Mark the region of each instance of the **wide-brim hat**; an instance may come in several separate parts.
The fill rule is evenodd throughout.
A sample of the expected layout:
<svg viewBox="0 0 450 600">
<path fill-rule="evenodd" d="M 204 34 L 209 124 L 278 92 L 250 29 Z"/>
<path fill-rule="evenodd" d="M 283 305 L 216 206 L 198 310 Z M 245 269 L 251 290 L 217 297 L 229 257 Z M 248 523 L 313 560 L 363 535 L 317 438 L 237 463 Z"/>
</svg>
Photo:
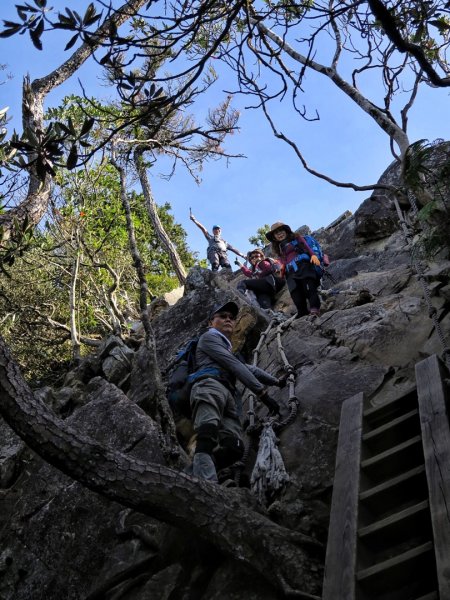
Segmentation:
<svg viewBox="0 0 450 600">
<path fill-rule="evenodd" d="M 272 225 L 270 231 L 269 230 L 266 234 L 266 238 L 273 243 L 274 239 L 274 233 L 275 231 L 280 229 L 284 229 L 288 235 L 293 233 L 291 229 L 288 225 L 281 222 L 277 222 Z"/>
<path fill-rule="evenodd" d="M 209 316 L 211 320 L 215 314 L 222 311 L 228 311 L 236 318 L 239 312 L 239 307 L 234 301 L 229 301 L 225 303 L 219 303 L 215 304 Z"/>
</svg>

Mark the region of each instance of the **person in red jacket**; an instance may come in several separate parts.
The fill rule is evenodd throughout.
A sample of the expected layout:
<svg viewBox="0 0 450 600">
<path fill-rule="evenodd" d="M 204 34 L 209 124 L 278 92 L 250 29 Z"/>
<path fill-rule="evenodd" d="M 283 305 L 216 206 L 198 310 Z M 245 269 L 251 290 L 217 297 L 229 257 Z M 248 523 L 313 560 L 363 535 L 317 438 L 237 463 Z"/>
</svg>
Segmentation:
<svg viewBox="0 0 450 600">
<path fill-rule="evenodd" d="M 271 309 L 274 303 L 276 294 L 281 290 L 285 283 L 281 275 L 281 264 L 274 259 L 265 257 L 263 251 L 259 249 L 251 250 L 246 256 L 250 264 L 250 269 L 237 260 L 235 261 L 239 266 L 248 279 L 243 280 L 238 283 L 237 288 L 240 292 L 244 293 L 248 290 L 253 291 L 259 304 L 262 309 Z"/>
<path fill-rule="evenodd" d="M 266 235 L 267 239 L 271 242 L 273 254 L 278 258 L 284 268 L 284 274 L 291 297 L 297 309 L 297 318 L 310 314 L 316 317 L 320 315 L 320 298 L 318 292 L 320 277 L 315 267 L 320 265 L 320 261 L 308 245 L 303 237 L 293 232 L 289 226 L 281 222 L 277 222 L 272 225 L 270 230 Z"/>
</svg>

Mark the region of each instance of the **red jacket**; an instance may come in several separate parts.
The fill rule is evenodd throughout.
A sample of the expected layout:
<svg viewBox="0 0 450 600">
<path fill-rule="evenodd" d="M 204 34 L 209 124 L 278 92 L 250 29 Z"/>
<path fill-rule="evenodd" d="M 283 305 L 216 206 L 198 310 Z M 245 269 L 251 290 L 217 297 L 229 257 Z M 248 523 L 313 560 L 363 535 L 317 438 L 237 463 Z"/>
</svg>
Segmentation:
<svg viewBox="0 0 450 600">
<path fill-rule="evenodd" d="M 272 261 L 266 258 L 256 263 L 255 267 L 251 269 L 243 265 L 241 268 L 242 272 L 248 277 L 260 279 L 272 274 L 279 275 L 279 271 L 281 270 L 281 266 L 280 261 L 272 259 Z"/>
</svg>

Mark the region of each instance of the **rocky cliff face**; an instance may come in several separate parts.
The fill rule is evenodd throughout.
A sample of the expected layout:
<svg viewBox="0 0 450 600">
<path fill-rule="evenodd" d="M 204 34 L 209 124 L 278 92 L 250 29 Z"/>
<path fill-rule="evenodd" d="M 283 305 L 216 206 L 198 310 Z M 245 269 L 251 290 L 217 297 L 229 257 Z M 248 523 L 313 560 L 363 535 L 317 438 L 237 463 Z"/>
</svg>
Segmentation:
<svg viewBox="0 0 450 600">
<path fill-rule="evenodd" d="M 291 482 L 268 503 L 267 512 L 277 523 L 326 543 L 340 407 L 345 399 L 363 390 L 368 404 L 375 405 L 406 393 L 414 386 L 414 364 L 424 357 L 443 350 L 429 315 L 421 285 L 411 266 L 411 255 L 398 229 L 395 212 L 386 198 L 377 197 L 364 202 L 358 211 L 333 227 L 315 232 L 333 261 L 324 282 L 323 315 L 317 320 L 306 317 L 292 321 L 281 333 L 282 346 L 296 374 L 295 392 L 300 404 L 296 420 L 280 433 L 279 447 Z M 42 461 L 1 421 L 0 426 L 0 574 L 0 596 L 1 600 L 161 599 L 270 599 L 280 597 L 261 577 L 245 571 L 213 549 L 174 529 L 92 493 Z M 182 467 L 188 460 L 181 448 L 177 457 L 169 456 L 159 425 L 148 413 L 146 401 L 154 392 L 154 379 L 148 371 L 146 350 L 136 335 L 128 341 L 110 337 L 98 353 L 67 375 L 64 386 L 56 390 L 45 388 L 37 392 L 53 410 L 79 430 L 105 444 L 146 461 Z M 183 295 L 172 307 L 161 301 L 152 313 L 159 362 L 163 372 L 182 343 L 205 329 L 209 309 L 217 300 L 234 299 L 242 306 L 234 344 L 251 362 L 252 351 L 269 322 L 267 315 L 250 305 L 235 289 L 237 278 L 193 268 L 188 278 Z M 443 333 L 448 337 L 450 330 L 450 264 L 444 252 L 433 262 L 422 260 L 424 275 Z M 275 326 L 270 330 L 261 349 L 258 365 L 274 374 L 282 370 Z M 313 555 L 305 579 L 307 589 L 319 596 L 324 553 Z M 280 294 L 276 309 L 292 315 L 295 311 L 286 290 Z M 286 390 L 275 390 L 273 394 L 282 404 L 284 418 L 288 413 Z M 249 476 L 256 453 L 251 452 L 245 473 Z M 260 416 L 265 414 L 264 406 L 257 408 Z"/>
</svg>

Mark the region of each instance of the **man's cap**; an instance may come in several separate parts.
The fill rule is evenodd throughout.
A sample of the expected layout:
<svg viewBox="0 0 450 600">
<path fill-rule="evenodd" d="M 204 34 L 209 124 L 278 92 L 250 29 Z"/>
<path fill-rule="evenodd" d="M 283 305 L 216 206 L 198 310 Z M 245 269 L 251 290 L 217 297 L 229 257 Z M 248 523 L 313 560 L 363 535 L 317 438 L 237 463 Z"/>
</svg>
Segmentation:
<svg viewBox="0 0 450 600">
<path fill-rule="evenodd" d="M 212 229 L 214 230 L 215 229 L 220 229 L 222 228 L 218 225 L 213 225 Z"/>
<path fill-rule="evenodd" d="M 266 233 L 266 238 L 270 240 L 269 241 L 273 242 L 274 240 L 274 231 L 281 229 L 285 230 L 287 234 L 291 234 L 292 232 L 291 228 L 287 225 L 282 222 L 275 222 L 271 227 L 270 231 Z"/>
<path fill-rule="evenodd" d="M 236 318 L 239 312 L 239 307 L 234 301 L 229 301 L 223 304 L 221 303 L 216 303 L 210 313 L 210 319 L 212 319 L 215 314 L 219 312 L 226 311 L 231 313 Z"/>
</svg>

